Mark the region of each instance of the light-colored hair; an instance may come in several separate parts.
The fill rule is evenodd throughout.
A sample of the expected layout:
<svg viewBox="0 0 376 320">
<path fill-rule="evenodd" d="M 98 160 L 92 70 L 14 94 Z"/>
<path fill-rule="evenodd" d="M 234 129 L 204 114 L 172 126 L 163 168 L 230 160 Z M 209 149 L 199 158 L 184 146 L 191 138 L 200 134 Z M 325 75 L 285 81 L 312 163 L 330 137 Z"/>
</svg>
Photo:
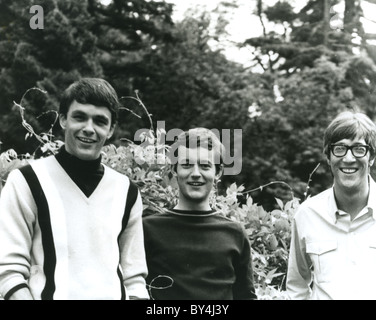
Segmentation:
<svg viewBox="0 0 376 320">
<path fill-rule="evenodd" d="M 192 147 L 203 147 L 209 150 L 213 150 L 215 159 L 218 160 L 215 164 L 216 166 L 216 171 L 219 172 L 221 167 L 223 164 L 223 159 L 225 151 L 225 147 L 224 146 L 216 135 L 211 130 L 204 128 L 200 127 L 198 128 L 194 128 L 184 132 L 180 133 L 175 140 L 172 146 L 172 150 L 174 150 L 174 154 L 170 154 L 170 157 L 177 157 L 178 147 L 183 146 L 188 148 Z M 173 169 L 176 171 L 176 163 Z"/>
<path fill-rule="evenodd" d="M 353 139 L 357 138 L 365 140 L 366 144 L 370 146 L 370 152 L 371 158 L 375 158 L 376 142 L 376 126 L 374 122 L 366 115 L 362 113 L 358 112 L 345 111 L 339 114 L 329 125 L 325 131 L 324 136 L 324 153 L 329 160 L 330 156 L 330 146 L 335 143 L 343 139 Z"/>
</svg>

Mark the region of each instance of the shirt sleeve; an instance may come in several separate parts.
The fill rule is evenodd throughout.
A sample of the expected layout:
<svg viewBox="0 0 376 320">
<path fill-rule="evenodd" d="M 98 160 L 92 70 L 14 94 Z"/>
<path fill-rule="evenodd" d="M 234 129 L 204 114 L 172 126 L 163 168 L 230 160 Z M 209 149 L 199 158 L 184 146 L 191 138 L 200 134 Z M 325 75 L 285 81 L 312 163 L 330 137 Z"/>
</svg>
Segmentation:
<svg viewBox="0 0 376 320">
<path fill-rule="evenodd" d="M 130 299 L 149 299 L 149 296 L 146 287 L 145 279 L 148 273 L 145 254 L 143 229 L 142 220 L 142 210 L 143 212 L 142 200 L 140 194 L 137 189 L 137 198 L 131 210 L 127 226 L 120 237 L 121 263 L 127 295 Z"/>
<path fill-rule="evenodd" d="M 297 300 L 305 300 L 309 299 L 311 294 L 311 290 L 310 285 L 312 281 L 312 277 L 311 264 L 309 256 L 306 252 L 306 248 L 305 241 L 299 235 L 299 224 L 296 218 L 300 212 L 298 211 L 296 214 L 294 221 L 293 219 L 291 238 L 290 250 L 288 266 L 286 284 L 287 294 L 290 299 Z M 305 212 L 302 212 L 303 217 Z"/>
<path fill-rule="evenodd" d="M 235 283 L 233 287 L 233 294 L 234 300 L 254 300 L 258 298 L 255 293 L 253 271 L 250 242 L 249 241 L 246 232 L 243 227 L 241 227 L 242 241 L 242 247 L 240 253 L 239 262 L 236 267 L 235 274 L 236 272 L 236 279 Z"/>
<path fill-rule="evenodd" d="M 8 296 L 19 288 L 26 287 L 30 274 L 30 254 L 31 248 L 37 209 L 29 187 L 23 176 L 19 170 L 14 170 L 9 175 L 6 183 L 1 192 L 0 199 L 0 294 L 4 297 Z"/>
</svg>

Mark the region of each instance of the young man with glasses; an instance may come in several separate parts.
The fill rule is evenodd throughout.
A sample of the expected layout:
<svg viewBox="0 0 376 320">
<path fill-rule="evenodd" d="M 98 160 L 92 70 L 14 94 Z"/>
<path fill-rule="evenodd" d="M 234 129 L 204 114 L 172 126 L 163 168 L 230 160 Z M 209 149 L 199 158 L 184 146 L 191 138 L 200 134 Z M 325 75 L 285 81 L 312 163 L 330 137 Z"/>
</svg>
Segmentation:
<svg viewBox="0 0 376 320">
<path fill-rule="evenodd" d="M 376 214 L 376 185 L 370 174 L 370 168 L 374 162 L 376 146 L 376 125 L 363 113 L 343 112 L 332 121 L 326 130 L 324 136 L 324 152 L 334 180 L 333 187 L 326 190 L 302 203 L 294 218 L 287 276 L 287 291 L 291 299 L 376 299 L 376 226 L 375 222 Z"/>
</svg>

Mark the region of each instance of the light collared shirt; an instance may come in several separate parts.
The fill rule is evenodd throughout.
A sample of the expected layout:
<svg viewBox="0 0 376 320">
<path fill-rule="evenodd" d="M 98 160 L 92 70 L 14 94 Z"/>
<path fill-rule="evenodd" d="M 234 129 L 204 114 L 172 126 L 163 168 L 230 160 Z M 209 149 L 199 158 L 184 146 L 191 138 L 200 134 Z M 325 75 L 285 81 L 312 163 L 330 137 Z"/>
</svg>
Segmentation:
<svg viewBox="0 0 376 320">
<path fill-rule="evenodd" d="M 293 225 L 286 285 L 288 296 L 292 299 L 333 299 L 337 300 L 376 299 L 376 183 L 369 177 L 370 187 L 368 203 L 352 221 L 349 214 L 338 209 L 335 199 L 333 187 L 324 191 L 302 203 L 295 215 Z"/>
</svg>

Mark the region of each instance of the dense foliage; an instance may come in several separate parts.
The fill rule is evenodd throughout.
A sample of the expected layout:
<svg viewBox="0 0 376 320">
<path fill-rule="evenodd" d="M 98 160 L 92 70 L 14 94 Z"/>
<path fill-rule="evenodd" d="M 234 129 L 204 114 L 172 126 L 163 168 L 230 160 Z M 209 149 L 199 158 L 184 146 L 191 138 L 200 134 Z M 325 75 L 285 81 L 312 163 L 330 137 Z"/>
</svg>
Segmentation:
<svg viewBox="0 0 376 320">
<path fill-rule="evenodd" d="M 243 186 L 238 186 L 234 183 L 229 186 L 224 194 L 220 195 L 218 190 L 213 190 L 211 198 L 211 205 L 225 216 L 240 223 L 245 227 L 251 242 L 256 291 L 259 299 L 285 299 L 284 284 L 287 268 L 288 253 L 290 241 L 291 221 L 295 211 L 299 204 L 299 200 L 291 193 L 292 199 L 284 204 L 279 198 L 274 199 L 279 208 L 269 212 L 260 206 L 254 203 L 249 191 L 245 191 Z M 175 179 L 171 173 L 170 162 L 166 150 L 170 147 L 161 142 L 160 136 L 165 132 L 150 130 L 142 135 L 141 146 L 129 141 L 126 146 L 117 147 L 112 144 L 104 146 L 102 150 L 102 162 L 114 169 L 126 175 L 137 184 L 142 196 L 144 215 L 154 214 L 173 207 L 177 202 L 178 196 Z M 47 156 L 56 153 L 63 143 L 53 138 L 49 133 L 42 136 L 36 134 L 31 126 L 26 123 L 29 133 L 35 136 L 41 143 L 37 153 L 33 154 L 19 155 L 12 148 L 0 154 L 0 192 L 10 171 L 24 165 L 38 158 Z M 241 204 L 237 198 L 246 196 L 246 204 Z"/>
</svg>

